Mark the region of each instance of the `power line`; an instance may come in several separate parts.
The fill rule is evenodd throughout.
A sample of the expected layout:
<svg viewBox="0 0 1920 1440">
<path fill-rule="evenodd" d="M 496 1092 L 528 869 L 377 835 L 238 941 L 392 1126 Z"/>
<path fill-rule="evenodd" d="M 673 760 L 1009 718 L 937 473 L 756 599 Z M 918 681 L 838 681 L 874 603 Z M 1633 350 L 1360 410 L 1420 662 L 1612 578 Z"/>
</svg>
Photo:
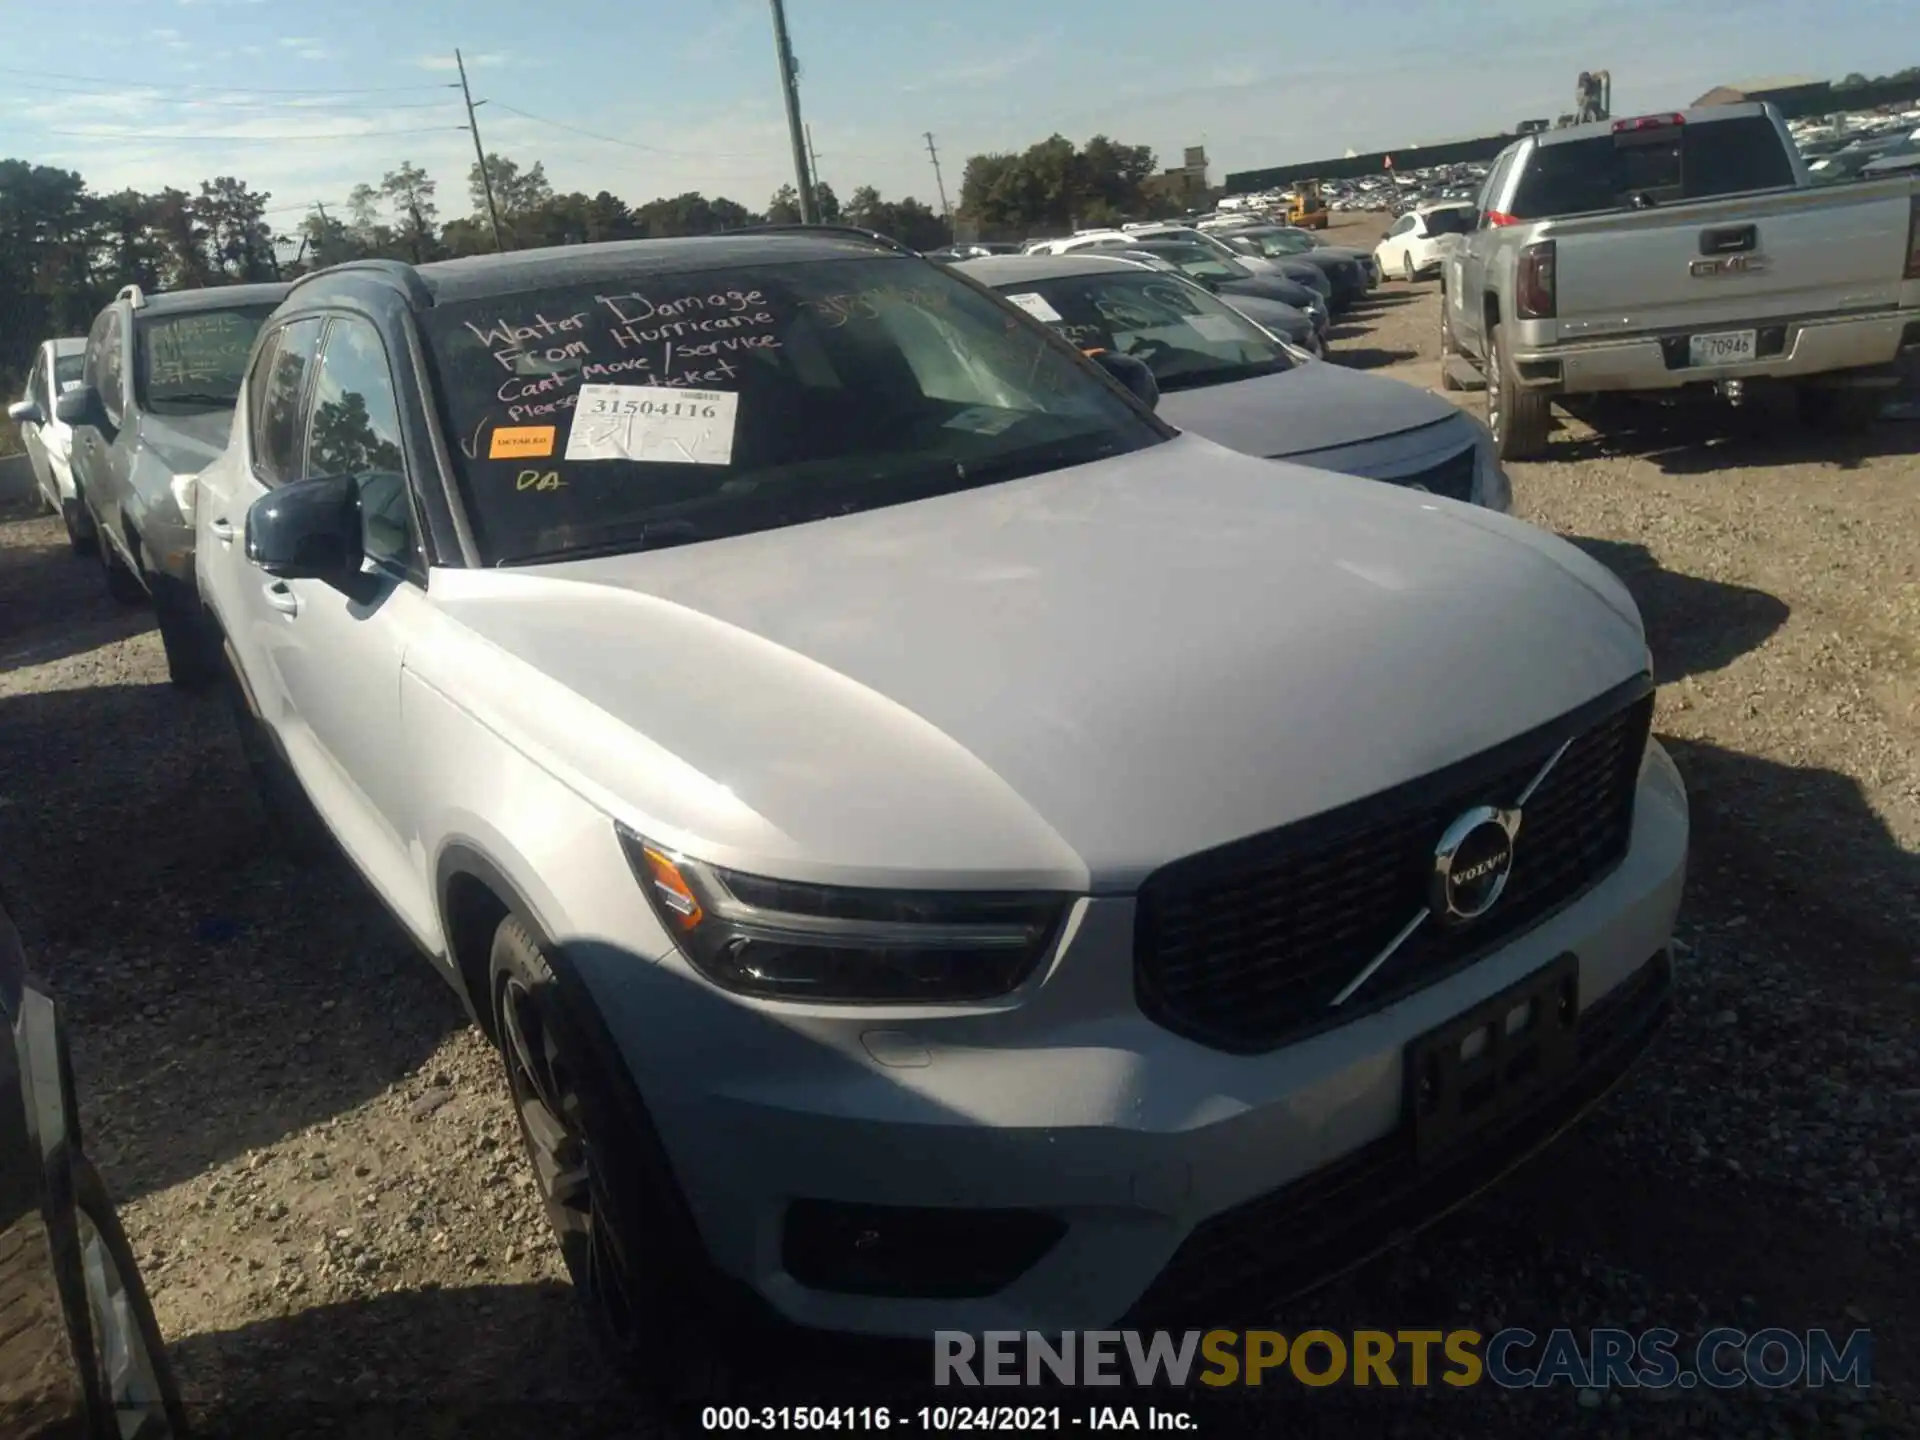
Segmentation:
<svg viewBox="0 0 1920 1440">
<path fill-rule="evenodd" d="M 131 140 L 155 143 L 289 143 L 305 141 L 333 141 L 408 135 L 438 134 L 460 131 L 465 127 L 455 125 L 404 129 L 293 135 L 180 135 L 166 132 L 43 130 L 42 134 L 98 140 Z"/>
<path fill-rule="evenodd" d="M 399 102 L 389 101 L 348 103 L 290 101 L 255 101 L 155 94 L 134 94 L 125 90 L 87 89 L 33 84 L 8 80 L 7 89 L 96 98 L 123 98 L 143 104 L 160 104 L 287 111 L 320 113 L 330 109 L 361 109 L 370 110 L 435 108 L 452 102 L 452 97 L 428 102 L 412 101 Z"/>
<path fill-rule="evenodd" d="M 457 87 L 451 82 L 434 82 L 400 86 L 374 87 L 291 87 L 211 86 L 190 85 L 158 86 L 146 81 L 7 67 L 0 67 L 0 74 L 66 80 L 121 89 L 138 89 L 207 90 L 214 93 L 245 94 L 304 94 L 317 95 L 398 93 Z"/>
</svg>

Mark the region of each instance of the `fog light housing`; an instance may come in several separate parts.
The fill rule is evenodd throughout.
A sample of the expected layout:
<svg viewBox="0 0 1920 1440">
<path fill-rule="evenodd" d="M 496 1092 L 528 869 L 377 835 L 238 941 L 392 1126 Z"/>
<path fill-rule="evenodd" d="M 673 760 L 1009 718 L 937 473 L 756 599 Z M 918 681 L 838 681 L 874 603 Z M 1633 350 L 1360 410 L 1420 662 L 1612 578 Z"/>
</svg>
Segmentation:
<svg viewBox="0 0 1920 1440">
<path fill-rule="evenodd" d="M 952 1299 L 985 1297 L 1000 1292 L 1033 1267 L 1065 1234 L 1066 1223 L 1053 1216 L 1035 1211 L 881 1206 L 799 1198 L 789 1203 L 783 1228 L 782 1265 L 794 1280 L 807 1288 L 832 1293 L 878 1297 Z"/>
</svg>

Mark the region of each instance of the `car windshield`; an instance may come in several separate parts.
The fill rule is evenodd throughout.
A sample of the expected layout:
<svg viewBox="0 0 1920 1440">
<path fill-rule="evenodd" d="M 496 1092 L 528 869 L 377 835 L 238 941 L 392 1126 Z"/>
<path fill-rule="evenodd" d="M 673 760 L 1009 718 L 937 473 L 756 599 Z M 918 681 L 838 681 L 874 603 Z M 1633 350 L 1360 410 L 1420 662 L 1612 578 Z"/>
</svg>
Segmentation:
<svg viewBox="0 0 1920 1440">
<path fill-rule="evenodd" d="M 436 306 L 423 317 L 455 460 L 482 548 L 493 564 L 531 563 L 716 538 L 875 508 L 1081 464 L 1157 444 L 1172 435 L 1058 338 L 942 269 L 910 256 L 878 256 L 677 272 L 637 271 L 628 279 L 536 289 Z"/>
<path fill-rule="evenodd" d="M 1216 254 L 1208 248 L 1199 244 L 1179 242 L 1154 242 L 1142 248 L 1174 265 L 1187 274 L 1196 278 L 1222 280 L 1250 278 L 1252 272 L 1237 262 Z"/>
<path fill-rule="evenodd" d="M 276 305 L 268 303 L 217 310 L 143 317 L 137 328 L 137 386 L 141 407 L 159 413 L 187 413 L 230 408 L 234 405 L 254 340 Z"/>
<path fill-rule="evenodd" d="M 1302 253 L 1313 248 L 1313 243 L 1309 238 L 1293 232 L 1277 231 L 1252 232 L 1243 238 L 1252 240 L 1263 255 L 1269 258 L 1278 258 Z"/>
<path fill-rule="evenodd" d="M 1430 235 L 1466 234 L 1470 231 L 1471 209 L 1464 207 L 1431 210 L 1425 215 L 1425 230 Z"/>
<path fill-rule="evenodd" d="M 1198 388 L 1290 370 L 1295 362 L 1283 346 L 1246 318 L 1192 284 L 1150 273 L 1106 272 L 1005 283 L 999 287 L 1012 302 L 1050 325 L 1073 344 L 1087 351 L 1111 350 L 1146 362 L 1163 391 Z"/>
<path fill-rule="evenodd" d="M 54 378 L 57 389 L 64 394 L 69 384 L 77 384 L 81 382 L 84 372 L 85 354 L 82 352 L 68 355 L 59 355 L 54 358 Z"/>
</svg>

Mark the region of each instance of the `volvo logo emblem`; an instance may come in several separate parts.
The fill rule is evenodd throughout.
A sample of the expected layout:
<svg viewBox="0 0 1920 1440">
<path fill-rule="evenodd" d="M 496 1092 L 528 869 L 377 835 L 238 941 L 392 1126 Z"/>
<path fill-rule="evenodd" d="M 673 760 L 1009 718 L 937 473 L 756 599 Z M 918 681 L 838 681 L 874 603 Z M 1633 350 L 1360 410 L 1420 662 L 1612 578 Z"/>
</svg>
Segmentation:
<svg viewBox="0 0 1920 1440">
<path fill-rule="evenodd" d="M 1434 918 L 1444 924 L 1458 925 L 1484 916 L 1498 901 L 1511 875 L 1515 843 L 1522 819 L 1521 810 L 1481 806 L 1464 812 L 1447 827 L 1434 849 L 1429 909 Z"/>
</svg>

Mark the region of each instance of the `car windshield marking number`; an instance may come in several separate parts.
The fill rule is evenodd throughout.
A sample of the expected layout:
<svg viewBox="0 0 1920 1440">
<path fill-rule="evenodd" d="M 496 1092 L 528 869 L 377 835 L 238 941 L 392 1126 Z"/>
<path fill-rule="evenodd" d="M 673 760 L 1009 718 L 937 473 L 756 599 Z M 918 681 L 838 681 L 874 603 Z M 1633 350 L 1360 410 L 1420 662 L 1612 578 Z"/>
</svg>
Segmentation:
<svg viewBox="0 0 1920 1440">
<path fill-rule="evenodd" d="M 739 397 L 735 393 L 650 386 L 594 385 L 582 385 L 563 459 L 570 461 L 619 460 L 674 464 L 727 465 L 731 463 Z"/>
<path fill-rule="evenodd" d="M 1006 295 L 1007 300 L 1043 322 L 1054 323 L 1061 321 L 1063 317 L 1047 300 L 1044 296 L 1035 291 Z"/>
</svg>

